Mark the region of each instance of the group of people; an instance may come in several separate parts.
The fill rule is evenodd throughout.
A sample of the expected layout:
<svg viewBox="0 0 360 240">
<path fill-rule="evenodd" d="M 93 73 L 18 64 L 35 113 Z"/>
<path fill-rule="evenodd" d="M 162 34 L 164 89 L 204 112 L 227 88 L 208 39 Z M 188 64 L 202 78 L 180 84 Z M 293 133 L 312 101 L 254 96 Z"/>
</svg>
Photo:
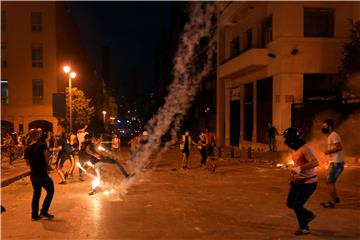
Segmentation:
<svg viewBox="0 0 360 240">
<path fill-rule="evenodd" d="M 22 133 L 13 132 L 11 133 L 7 132 L 2 136 L 1 141 L 1 145 L 2 157 L 4 153 L 6 153 L 8 158 L 9 158 L 9 164 L 13 166 L 13 162 L 17 159 L 21 159 L 23 156 L 24 149 L 27 143 L 28 136 Z"/>
<path fill-rule="evenodd" d="M 185 134 L 181 136 L 180 145 L 180 149 L 183 155 L 182 164 L 181 169 L 185 170 L 188 169 L 189 157 L 190 153 L 191 145 L 195 145 L 199 152 L 201 156 L 200 166 L 205 167 L 215 173 L 216 167 L 212 160 L 214 156 L 214 149 L 216 141 L 215 134 L 211 132 L 207 129 L 204 129 L 197 138 L 196 143 L 192 138 L 190 134 L 189 130 L 185 130 Z"/>
<path fill-rule="evenodd" d="M 79 163 L 79 174 L 80 180 L 83 180 L 83 171 L 90 167 L 94 169 L 96 177 L 100 182 L 101 174 L 101 169 L 104 164 L 113 164 L 121 173 L 126 179 L 134 175 L 129 174 L 121 164 L 115 160 L 103 154 L 99 149 L 101 141 L 86 131 L 87 126 L 78 130 L 76 136 L 74 131 L 70 133 L 68 138 L 65 133 L 58 134 L 53 141 L 40 129 L 33 129 L 28 132 L 29 142 L 25 150 L 24 157 L 31 170 L 30 177 L 34 191 L 32 201 L 32 220 L 35 221 L 44 217 L 52 220 L 54 216 L 48 212 L 54 193 L 54 185 L 53 181 L 48 174 L 50 164 L 50 156 L 51 152 L 58 152 L 56 159 L 56 169 L 61 179 L 60 184 L 66 183 L 68 176 L 72 174 L 75 168 L 75 162 Z M 42 187 L 47 193 L 43 203 L 39 215 L 39 201 Z M 70 160 L 70 168 L 65 174 L 62 169 L 66 160 Z M 94 194 L 97 188 L 93 187 L 89 193 L 90 195 Z"/>
<path fill-rule="evenodd" d="M 290 188 L 287 200 L 287 206 L 294 210 L 299 224 L 299 229 L 294 233 L 297 235 L 302 235 L 310 233 L 309 224 L 315 217 L 315 214 L 304 207 L 305 204 L 317 188 L 318 176 L 317 178 L 316 168 L 319 164 L 318 160 L 311 148 L 304 140 L 299 130 L 295 128 L 288 128 L 283 134 L 285 144 L 293 151 L 291 155 L 295 165 L 291 169 Z M 320 203 L 325 208 L 334 208 L 340 201 L 340 200 L 337 194 L 335 184 L 344 167 L 344 159 L 343 148 L 340 136 L 334 129 L 334 121 L 330 119 L 323 121 L 322 128 L 322 132 L 327 135 L 327 147 L 323 153 L 329 157 L 329 165 L 327 177 L 327 184 L 331 199 L 327 202 Z"/>
<path fill-rule="evenodd" d="M 72 153 L 76 151 L 80 163 L 82 167 L 78 169 L 81 178 L 85 161 L 94 168 L 97 177 L 101 177 L 101 166 L 105 164 L 114 164 L 124 177 L 128 178 L 134 175 L 128 173 L 123 166 L 115 160 L 102 155 L 97 149 L 100 141 L 90 134 L 86 132 L 86 126 L 78 130 L 77 134 L 71 133 L 68 140 L 63 133 L 58 142 L 51 148 L 42 131 L 36 130 L 31 130 L 28 135 L 28 144 L 24 156 L 31 169 L 31 180 L 34 191 L 32 201 L 32 220 L 38 220 L 43 217 L 51 219 L 54 216 L 48 212 L 54 193 L 54 183 L 48 174 L 49 150 L 53 150 L 57 148 L 59 152 L 63 151 Z M 309 223 L 315 218 L 315 214 L 304 207 L 305 204 L 317 188 L 318 176 L 317 178 L 316 168 L 319 164 L 318 160 L 310 146 L 307 144 L 299 130 L 295 128 L 289 128 L 283 132 L 284 142 L 292 151 L 291 155 L 294 165 L 291 169 L 290 188 L 287 199 L 287 206 L 294 210 L 299 224 L 299 229 L 294 233 L 297 235 L 309 234 Z M 340 203 L 340 199 L 337 194 L 335 184 L 344 167 L 344 159 L 343 148 L 340 136 L 334 131 L 334 120 L 328 119 L 323 122 L 322 127 L 322 132 L 327 135 L 327 148 L 323 151 L 329 158 L 329 166 L 327 178 L 327 184 L 331 199 L 321 204 L 324 208 L 333 208 Z M 195 145 L 199 151 L 201 156 L 200 166 L 206 167 L 215 173 L 216 166 L 211 159 L 214 157 L 214 148 L 216 139 L 215 134 L 206 129 L 200 133 L 195 142 L 187 129 L 181 137 L 180 144 L 180 149 L 183 155 L 182 162 L 182 170 L 188 169 L 189 158 L 191 145 Z M 46 190 L 47 194 L 39 214 L 39 201 L 42 187 Z M 63 159 L 67 159 L 61 154 L 58 155 L 58 166 L 63 165 Z M 142 137 L 145 141 L 149 137 L 146 131 Z M 68 143 L 71 149 L 64 151 L 67 147 L 65 143 Z M 89 194 L 95 193 L 96 189 L 93 189 Z"/>
</svg>

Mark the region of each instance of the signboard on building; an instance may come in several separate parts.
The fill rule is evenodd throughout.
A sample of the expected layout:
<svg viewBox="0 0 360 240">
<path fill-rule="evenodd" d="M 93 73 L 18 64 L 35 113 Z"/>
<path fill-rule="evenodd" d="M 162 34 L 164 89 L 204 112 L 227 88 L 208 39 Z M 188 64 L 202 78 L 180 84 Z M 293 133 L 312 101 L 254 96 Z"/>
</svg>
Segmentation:
<svg viewBox="0 0 360 240">
<path fill-rule="evenodd" d="M 53 93 L 52 96 L 52 103 L 53 113 L 53 117 L 64 118 L 66 117 L 66 102 L 65 93 Z"/>
</svg>

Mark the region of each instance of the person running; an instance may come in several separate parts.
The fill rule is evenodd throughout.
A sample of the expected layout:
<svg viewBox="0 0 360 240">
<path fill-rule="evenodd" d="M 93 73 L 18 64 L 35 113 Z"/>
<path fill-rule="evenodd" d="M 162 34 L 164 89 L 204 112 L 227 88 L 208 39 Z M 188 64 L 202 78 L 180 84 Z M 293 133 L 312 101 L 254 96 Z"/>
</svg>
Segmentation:
<svg viewBox="0 0 360 240">
<path fill-rule="evenodd" d="M 69 140 L 69 144 L 71 148 L 70 161 L 71 159 L 71 167 L 69 172 L 69 176 L 72 177 L 73 177 L 73 173 L 75 169 L 75 163 L 78 162 L 79 143 L 78 140 L 77 135 L 76 135 L 74 130 L 72 130 L 70 134 Z M 81 176 L 80 179 L 81 180 L 82 180 Z"/>
<path fill-rule="evenodd" d="M 71 164 L 70 170 L 66 172 L 65 174 L 63 171 L 63 166 L 66 160 L 72 161 L 71 160 L 71 154 L 72 150 L 70 146 L 67 142 L 66 136 L 65 133 L 61 133 L 58 137 L 57 135 L 57 147 L 55 148 L 53 148 L 60 152 L 58 152 L 57 160 L 56 164 L 56 168 L 57 172 L 61 179 L 62 180 L 58 183 L 61 184 L 66 184 L 66 181 L 68 177 L 70 171 L 71 171 L 72 163 Z"/>
<path fill-rule="evenodd" d="M 84 125 L 84 127 L 80 129 L 78 129 L 77 133 L 78 145 L 79 153 L 80 155 L 81 147 L 82 145 L 85 140 L 85 135 L 89 133 L 86 130 L 88 126 L 89 125 Z M 81 166 L 78 168 L 79 172 L 79 175 L 80 181 L 83 181 L 83 176 L 81 167 L 85 167 L 84 166 L 84 162 L 80 156 L 79 157 L 79 162 Z"/>
<path fill-rule="evenodd" d="M 181 169 L 186 170 L 184 169 L 188 169 L 188 163 L 189 159 L 190 151 L 191 144 L 196 145 L 196 144 L 192 139 L 188 130 L 186 130 L 184 135 L 182 135 L 180 146 L 180 149 L 183 155 L 182 161 L 182 165 Z"/>
<path fill-rule="evenodd" d="M 332 119 L 328 119 L 323 122 L 322 127 L 322 132 L 327 135 L 327 149 L 323 152 L 328 156 L 329 162 L 327 177 L 327 184 L 331 200 L 326 203 L 320 203 L 325 208 L 334 208 L 337 204 L 341 202 L 337 194 L 335 184 L 338 178 L 344 169 L 344 156 L 342 142 L 340 136 L 334 130 L 334 122 Z"/>
<path fill-rule="evenodd" d="M 213 172 L 215 172 L 216 166 L 208 156 L 207 151 L 206 144 L 205 131 L 202 131 L 197 140 L 197 147 L 199 150 L 201 157 L 201 162 L 200 160 L 201 167 L 205 167 L 205 166 Z"/>
<path fill-rule="evenodd" d="M 308 224 L 315 218 L 315 214 L 303 207 L 307 201 L 315 191 L 317 186 L 317 176 L 315 167 L 319 165 L 318 161 L 309 145 L 307 145 L 305 141 L 301 136 L 300 132 L 295 128 L 289 128 L 283 132 L 284 142 L 293 151 L 291 155 L 294 165 L 291 169 L 290 188 L 287 200 L 287 206 L 295 212 L 299 226 L 299 229 L 293 234 L 298 235 L 308 234 L 310 232 Z"/>
<path fill-rule="evenodd" d="M 39 131 L 35 130 L 30 133 L 30 145 L 26 148 L 25 152 L 25 156 L 26 162 L 30 167 L 31 172 L 30 177 L 33 189 L 32 208 L 32 220 L 35 221 L 39 220 L 43 217 L 50 219 L 54 218 L 54 216 L 48 212 L 53 198 L 54 192 L 54 185 L 52 180 L 47 173 L 47 169 L 49 157 L 46 144 L 40 141 L 39 140 L 40 136 Z M 42 205 L 39 216 L 39 202 L 42 188 L 44 188 L 47 193 Z"/>
<path fill-rule="evenodd" d="M 85 140 L 82 145 L 82 148 L 80 152 L 81 156 L 83 159 L 83 161 L 89 160 L 96 173 L 96 175 L 100 180 L 101 174 L 101 168 L 103 164 L 114 164 L 119 171 L 123 174 L 125 178 L 129 178 L 135 174 L 129 175 L 127 172 L 116 160 L 100 155 L 96 150 L 94 142 L 96 140 L 90 134 L 86 134 L 88 135 L 85 135 Z M 97 189 L 93 189 L 89 194 L 90 195 L 94 194 L 96 190 Z"/>
</svg>

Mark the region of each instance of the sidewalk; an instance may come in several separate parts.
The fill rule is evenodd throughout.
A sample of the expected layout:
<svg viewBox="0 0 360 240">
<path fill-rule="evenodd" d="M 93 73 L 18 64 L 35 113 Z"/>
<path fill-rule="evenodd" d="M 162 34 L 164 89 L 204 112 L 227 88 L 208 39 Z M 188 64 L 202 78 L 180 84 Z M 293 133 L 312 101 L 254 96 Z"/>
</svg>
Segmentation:
<svg viewBox="0 0 360 240">
<path fill-rule="evenodd" d="M 1 187 L 4 187 L 30 174 L 30 169 L 27 165 L 24 159 L 18 159 L 12 163 L 14 165 L 10 165 L 7 159 L 2 159 L 1 162 Z"/>
</svg>

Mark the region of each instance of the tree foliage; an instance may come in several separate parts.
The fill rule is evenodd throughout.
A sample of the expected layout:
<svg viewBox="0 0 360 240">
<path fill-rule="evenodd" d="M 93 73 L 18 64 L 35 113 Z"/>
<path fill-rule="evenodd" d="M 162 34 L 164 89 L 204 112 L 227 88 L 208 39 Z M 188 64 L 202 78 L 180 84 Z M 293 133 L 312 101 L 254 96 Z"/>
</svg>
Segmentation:
<svg viewBox="0 0 360 240">
<path fill-rule="evenodd" d="M 91 99 L 86 98 L 86 97 L 83 91 L 79 89 L 75 88 L 71 88 L 72 104 L 72 123 L 73 121 L 72 127 L 73 129 L 77 129 L 85 125 L 89 125 L 92 117 L 94 116 L 95 110 L 93 106 L 91 104 Z M 69 129 L 70 124 L 69 123 L 69 111 L 67 111 L 67 115 L 66 119 L 60 119 L 60 124 L 63 128 L 68 129 Z M 66 92 L 66 106 L 68 110 L 69 108 L 69 90 L 67 87 Z"/>
<path fill-rule="evenodd" d="M 352 74 L 360 71 L 360 21 L 355 22 L 351 21 L 350 22 L 351 27 L 350 31 L 350 35 L 351 41 L 344 46 L 344 56 L 342 60 L 341 71 L 344 75 Z"/>
</svg>

